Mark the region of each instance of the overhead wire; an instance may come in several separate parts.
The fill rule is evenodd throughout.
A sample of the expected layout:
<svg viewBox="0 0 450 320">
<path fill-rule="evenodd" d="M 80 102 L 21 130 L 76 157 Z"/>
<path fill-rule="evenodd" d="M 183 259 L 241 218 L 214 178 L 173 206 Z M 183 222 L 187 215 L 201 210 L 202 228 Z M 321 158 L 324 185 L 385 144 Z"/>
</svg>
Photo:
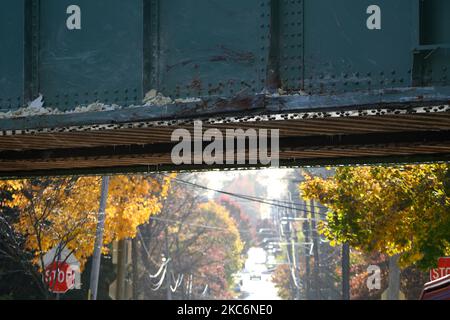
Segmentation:
<svg viewBox="0 0 450 320">
<path fill-rule="evenodd" d="M 170 289 L 174 294 L 181 285 L 184 278 L 184 275 L 182 274 L 178 275 L 177 279 L 175 279 L 175 276 L 173 272 L 171 272 L 172 279 L 174 283 L 174 286 L 170 285 Z"/>
<path fill-rule="evenodd" d="M 167 270 L 167 263 L 164 268 L 164 270 L 160 280 L 159 281 L 156 285 L 153 285 L 153 288 L 150 289 L 153 291 L 158 291 L 162 286 L 164 282 L 166 276 Z"/>
<path fill-rule="evenodd" d="M 208 286 L 210 285 L 206 284 L 205 288 L 202 293 L 201 296 L 204 297 L 206 296 L 208 288 L 210 287 Z"/>
<path fill-rule="evenodd" d="M 191 182 L 177 178 L 172 178 L 174 181 L 197 188 L 205 190 L 223 194 L 248 201 L 255 202 L 275 207 L 287 209 L 294 209 L 299 212 L 310 213 L 313 212 L 309 210 L 303 209 L 304 205 L 299 203 L 285 201 L 281 201 L 273 199 L 268 199 L 260 197 L 240 194 L 217 189 L 211 188 Z M 322 216 L 326 216 L 326 214 L 320 213 L 318 214 Z M 286 205 L 282 204 L 278 204 L 277 202 L 285 203 Z M 314 206 L 318 208 L 323 208 L 318 206 Z M 289 207 L 288 204 L 292 204 Z"/>
<path fill-rule="evenodd" d="M 231 232 L 228 228 L 214 226 L 199 224 L 187 223 L 183 221 L 179 220 L 170 219 L 154 217 L 150 217 L 150 220 L 165 222 L 181 224 L 188 226 L 199 228 L 215 230 Z M 239 232 L 244 233 L 251 233 L 251 231 L 238 229 Z"/>
</svg>

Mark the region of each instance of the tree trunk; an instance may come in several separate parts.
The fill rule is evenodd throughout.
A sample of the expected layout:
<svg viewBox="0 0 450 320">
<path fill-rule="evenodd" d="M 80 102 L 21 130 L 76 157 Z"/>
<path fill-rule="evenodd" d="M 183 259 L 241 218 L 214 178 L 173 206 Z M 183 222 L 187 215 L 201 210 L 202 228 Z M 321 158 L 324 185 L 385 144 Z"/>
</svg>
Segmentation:
<svg viewBox="0 0 450 320">
<path fill-rule="evenodd" d="M 170 260 L 167 264 L 166 279 L 166 299 L 168 300 L 172 300 L 171 281 L 172 274 L 171 273 L 171 262 Z M 169 239 L 168 238 L 168 227 L 166 227 L 165 232 L 165 253 L 166 259 L 170 259 Z"/>
<path fill-rule="evenodd" d="M 345 300 L 350 300 L 350 248 L 348 243 L 346 243 L 342 245 L 342 299 Z"/>
<path fill-rule="evenodd" d="M 139 260 L 138 262 L 139 257 L 138 246 L 138 242 L 137 238 L 133 238 L 135 239 L 132 239 L 132 275 L 133 277 L 132 282 L 133 296 L 133 300 L 138 300 L 139 298 L 139 290 L 138 286 L 139 282 L 139 270 L 138 266 Z"/>
<path fill-rule="evenodd" d="M 388 300 L 399 300 L 400 296 L 400 276 L 401 272 L 399 267 L 398 264 L 399 259 L 399 255 L 397 255 L 389 258 L 389 279 L 388 296 Z"/>
<path fill-rule="evenodd" d="M 126 262 L 126 241 L 128 240 L 120 240 L 118 243 L 118 250 L 117 273 L 117 279 L 116 296 L 116 300 L 124 300 L 125 298 L 125 284 Z"/>
<path fill-rule="evenodd" d="M 320 299 L 320 267 L 319 248 L 320 242 L 318 241 L 319 235 L 317 231 L 317 227 L 315 219 L 316 219 L 315 207 L 314 206 L 314 201 L 311 200 L 310 204 L 311 206 L 311 225 L 313 240 L 313 250 L 314 262 L 313 267 L 314 289 L 314 299 Z"/>
</svg>

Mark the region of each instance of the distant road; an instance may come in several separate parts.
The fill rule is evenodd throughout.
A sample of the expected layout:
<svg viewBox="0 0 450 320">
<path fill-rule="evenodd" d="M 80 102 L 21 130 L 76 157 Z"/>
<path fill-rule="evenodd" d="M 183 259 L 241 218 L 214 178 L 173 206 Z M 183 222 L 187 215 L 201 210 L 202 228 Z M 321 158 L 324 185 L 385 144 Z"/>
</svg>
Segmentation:
<svg viewBox="0 0 450 320">
<path fill-rule="evenodd" d="M 241 289 L 243 294 L 243 300 L 280 300 L 280 297 L 278 295 L 277 290 L 274 284 L 271 280 L 271 274 L 262 274 L 261 280 L 251 280 L 248 274 L 243 279 L 243 285 Z"/>
</svg>

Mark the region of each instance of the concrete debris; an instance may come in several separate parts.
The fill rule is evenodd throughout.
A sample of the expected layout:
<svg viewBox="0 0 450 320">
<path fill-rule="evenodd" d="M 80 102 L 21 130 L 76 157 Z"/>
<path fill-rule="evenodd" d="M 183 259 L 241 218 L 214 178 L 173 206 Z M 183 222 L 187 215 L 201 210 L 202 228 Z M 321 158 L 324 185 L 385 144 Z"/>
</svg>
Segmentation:
<svg viewBox="0 0 450 320">
<path fill-rule="evenodd" d="M 64 111 L 44 107 L 45 102 L 43 95 L 41 95 L 33 101 L 29 103 L 27 107 L 22 108 L 6 112 L 0 112 L 0 119 L 9 119 L 29 117 L 37 116 L 50 115 L 76 114 L 94 112 L 103 112 L 119 110 L 127 108 L 137 108 L 168 105 L 186 103 L 197 103 L 203 100 L 199 98 L 195 98 L 173 99 L 165 96 L 153 89 L 146 94 L 142 105 L 132 105 L 125 107 L 114 104 L 110 105 L 97 102 L 84 106 L 81 105 L 72 110 Z"/>
</svg>

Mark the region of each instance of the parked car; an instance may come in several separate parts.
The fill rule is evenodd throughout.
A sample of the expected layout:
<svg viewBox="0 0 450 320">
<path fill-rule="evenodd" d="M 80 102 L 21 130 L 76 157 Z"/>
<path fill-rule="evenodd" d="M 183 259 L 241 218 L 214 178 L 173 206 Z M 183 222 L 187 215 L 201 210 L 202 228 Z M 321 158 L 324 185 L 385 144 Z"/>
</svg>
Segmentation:
<svg viewBox="0 0 450 320">
<path fill-rule="evenodd" d="M 421 295 L 420 300 L 450 300 L 450 275 L 425 284 L 423 291 Z"/>
<path fill-rule="evenodd" d="M 259 273 L 253 272 L 255 273 L 251 273 L 250 278 L 250 280 L 256 280 L 261 281 L 262 279 L 261 273 Z"/>
</svg>

